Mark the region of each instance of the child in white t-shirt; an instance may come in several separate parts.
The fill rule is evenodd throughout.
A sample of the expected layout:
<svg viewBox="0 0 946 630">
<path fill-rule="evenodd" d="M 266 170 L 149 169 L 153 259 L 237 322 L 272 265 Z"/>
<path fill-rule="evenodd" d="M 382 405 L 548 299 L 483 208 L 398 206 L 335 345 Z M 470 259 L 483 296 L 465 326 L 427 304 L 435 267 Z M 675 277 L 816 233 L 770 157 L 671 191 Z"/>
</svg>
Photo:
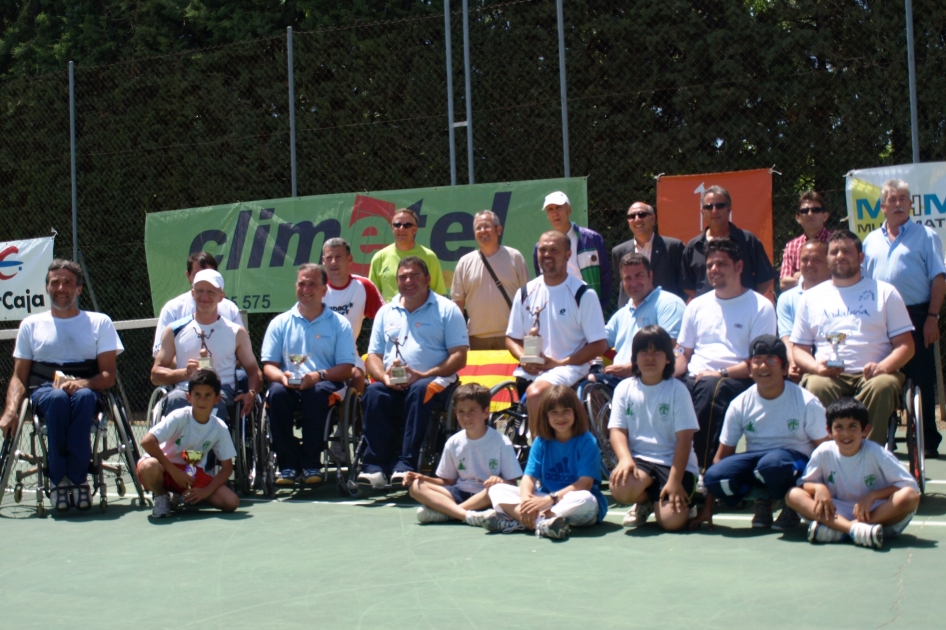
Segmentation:
<svg viewBox="0 0 946 630">
<path fill-rule="evenodd" d="M 414 472 L 407 472 L 403 484 L 409 487 L 409 494 L 424 506 L 417 510 L 417 518 L 420 523 L 438 523 L 459 520 L 474 526 L 482 526 L 484 515 L 480 510 L 491 507 L 487 489 L 496 484 L 505 483 L 515 484 L 515 480 L 523 475 L 511 442 L 507 438 L 488 425 L 490 401 L 490 391 L 476 383 L 458 386 L 453 395 L 453 405 L 458 423 L 462 429 L 447 440 L 442 457 L 433 477 Z"/>
<path fill-rule="evenodd" d="M 617 502 L 634 505 L 624 519 L 625 526 L 636 527 L 644 524 L 650 514 L 655 512 L 656 521 L 665 531 L 680 531 L 687 523 L 690 500 L 694 491 L 698 468 L 696 455 L 693 449 L 693 436 L 699 426 L 688 390 L 682 382 L 673 378 L 674 364 L 673 341 L 666 331 L 654 324 L 640 329 L 633 338 L 631 359 L 633 376 L 621 382 L 614 392 L 610 419 L 608 424 L 610 443 L 619 461 L 610 477 L 611 494 Z"/>
<path fill-rule="evenodd" d="M 838 542 L 850 537 L 856 545 L 881 548 L 885 537 L 897 536 L 906 528 L 915 513 L 920 499 L 918 486 L 906 469 L 898 462 L 895 456 L 878 444 L 865 440 L 870 428 L 867 407 L 853 398 L 840 398 L 826 408 L 826 417 L 832 440 L 820 445 L 812 454 L 799 487 L 793 488 L 786 497 L 786 503 L 811 522 L 808 532 L 809 542 Z"/>
<path fill-rule="evenodd" d="M 170 492 L 178 493 L 187 504 L 195 505 L 203 501 L 226 512 L 233 512 L 239 505 L 239 498 L 226 484 L 233 470 L 233 459 L 236 453 L 226 424 L 211 412 L 221 399 L 221 383 L 216 373 L 210 370 L 196 370 L 189 380 L 187 398 L 191 405 L 171 412 L 149 431 L 141 441 L 141 446 L 150 456 L 140 460 L 137 468 L 139 477 L 145 487 L 154 493 L 154 505 L 152 516 L 160 519 L 171 515 Z M 204 471 L 208 454 L 212 449 L 220 465 L 220 471 L 212 477 Z M 197 461 L 185 461 L 185 454 L 193 456 Z"/>
</svg>

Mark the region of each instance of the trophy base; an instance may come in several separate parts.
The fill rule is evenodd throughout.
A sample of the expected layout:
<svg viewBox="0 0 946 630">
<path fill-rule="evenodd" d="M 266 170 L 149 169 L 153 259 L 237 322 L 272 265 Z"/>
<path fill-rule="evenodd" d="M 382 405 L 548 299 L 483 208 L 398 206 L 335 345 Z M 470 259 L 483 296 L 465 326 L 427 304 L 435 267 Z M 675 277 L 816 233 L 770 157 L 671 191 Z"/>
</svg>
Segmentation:
<svg viewBox="0 0 946 630">
<path fill-rule="evenodd" d="M 844 361 L 840 360 L 827 360 L 825 363 L 826 367 L 831 368 L 839 368 L 844 369 L 845 365 Z"/>
<path fill-rule="evenodd" d="M 288 384 L 293 386 L 297 386 L 301 385 L 302 381 L 302 377 L 293 377 L 286 380 Z"/>
<path fill-rule="evenodd" d="M 408 375 L 406 370 L 402 367 L 394 367 L 391 371 L 391 375 L 389 379 L 391 384 L 405 384 L 409 382 L 410 378 Z"/>
<path fill-rule="evenodd" d="M 545 363 L 545 358 L 541 356 L 525 356 L 525 355 L 520 358 L 520 363 L 534 364 L 538 364 L 540 365 Z"/>
<path fill-rule="evenodd" d="M 209 370 L 213 371 L 213 367 L 212 360 L 209 358 L 202 357 L 197 360 L 198 368 L 202 370 Z"/>
</svg>

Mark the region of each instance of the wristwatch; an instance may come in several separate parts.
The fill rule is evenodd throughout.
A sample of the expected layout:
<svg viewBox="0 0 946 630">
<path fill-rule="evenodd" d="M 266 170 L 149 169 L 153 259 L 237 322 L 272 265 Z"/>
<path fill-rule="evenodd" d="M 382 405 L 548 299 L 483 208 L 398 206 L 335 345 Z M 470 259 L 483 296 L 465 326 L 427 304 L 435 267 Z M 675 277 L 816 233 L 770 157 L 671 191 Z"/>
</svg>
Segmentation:
<svg viewBox="0 0 946 630">
<path fill-rule="evenodd" d="M 719 370 L 718 371 L 723 378 L 728 378 L 729 376 L 729 372 L 727 368 L 723 368 Z"/>
<path fill-rule="evenodd" d="M 553 505 L 557 504 L 558 500 L 558 494 L 554 492 L 552 493 L 549 494 L 549 495 L 553 500 Z"/>
<path fill-rule="evenodd" d="M 937 320 L 939 319 L 939 313 L 929 312 L 928 313 L 928 317 L 932 317 Z"/>
<path fill-rule="evenodd" d="M 318 372 L 321 381 L 326 381 L 328 380 L 327 373 L 325 370 L 319 370 Z"/>
</svg>

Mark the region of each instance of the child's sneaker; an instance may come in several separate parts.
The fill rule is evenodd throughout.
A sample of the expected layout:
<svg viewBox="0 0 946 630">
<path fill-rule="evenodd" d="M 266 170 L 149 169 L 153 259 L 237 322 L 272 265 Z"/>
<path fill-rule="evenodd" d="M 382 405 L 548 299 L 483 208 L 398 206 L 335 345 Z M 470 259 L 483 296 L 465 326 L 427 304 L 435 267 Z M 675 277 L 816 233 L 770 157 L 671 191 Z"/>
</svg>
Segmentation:
<svg viewBox="0 0 946 630">
<path fill-rule="evenodd" d="M 772 512 L 772 503 L 771 499 L 760 499 L 755 501 L 755 513 L 751 521 L 752 528 L 763 528 L 767 529 L 772 527 L 773 523 Z"/>
<path fill-rule="evenodd" d="M 843 538 L 845 533 L 832 529 L 817 521 L 812 521 L 808 528 L 808 541 L 811 543 L 831 543 L 840 542 Z"/>
<path fill-rule="evenodd" d="M 486 529 L 491 532 L 511 533 L 517 531 L 523 531 L 525 528 L 521 522 L 510 517 L 495 510 L 487 510 L 484 517 L 482 526 Z"/>
<path fill-rule="evenodd" d="M 483 511 L 478 511 L 468 510 L 466 513 L 465 522 L 469 525 L 476 527 L 484 527 L 484 522 L 490 511 L 489 510 Z"/>
<path fill-rule="evenodd" d="M 540 517 L 537 520 L 535 532 L 537 536 L 551 538 L 549 539 L 563 540 L 567 539 L 570 533 L 570 526 L 565 516 L 554 516 L 550 518 Z"/>
<path fill-rule="evenodd" d="M 313 485 L 322 483 L 324 479 L 321 469 L 303 469 L 303 480 L 305 484 Z"/>
<path fill-rule="evenodd" d="M 861 546 L 872 547 L 879 549 L 883 547 L 883 529 L 881 525 L 872 525 L 864 523 L 856 522 L 851 525 L 849 533 L 854 543 Z"/>
<path fill-rule="evenodd" d="M 152 516 L 155 518 L 165 518 L 171 516 L 172 510 L 169 496 L 166 494 L 154 496 L 154 504 L 152 512 Z"/>
<path fill-rule="evenodd" d="M 796 511 L 787 506 L 784 506 L 779 515 L 772 525 L 772 529 L 779 531 L 786 531 L 798 527 L 801 521 L 800 517 Z"/>
<path fill-rule="evenodd" d="M 418 508 L 416 515 L 418 521 L 423 524 L 438 523 L 444 523 L 453 520 L 452 517 L 432 509 L 425 506 Z"/>
<path fill-rule="evenodd" d="M 277 474 L 276 484 L 284 486 L 295 484 L 297 475 L 295 469 L 287 469 L 289 468 L 280 470 Z"/>
<path fill-rule="evenodd" d="M 654 506 L 653 501 L 648 501 L 636 504 L 629 509 L 623 519 L 623 526 L 629 528 L 635 528 L 644 525 L 654 510 Z"/>
</svg>

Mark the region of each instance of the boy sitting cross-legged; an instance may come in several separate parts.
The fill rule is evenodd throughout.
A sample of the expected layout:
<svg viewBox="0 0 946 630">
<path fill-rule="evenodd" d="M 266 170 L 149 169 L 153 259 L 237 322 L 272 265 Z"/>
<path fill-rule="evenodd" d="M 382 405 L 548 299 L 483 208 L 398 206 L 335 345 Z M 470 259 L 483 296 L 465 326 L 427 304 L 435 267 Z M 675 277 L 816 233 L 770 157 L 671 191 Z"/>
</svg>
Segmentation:
<svg viewBox="0 0 946 630">
<path fill-rule="evenodd" d="M 786 497 L 786 503 L 811 522 L 808 532 L 809 542 L 838 542 L 848 537 L 857 545 L 881 548 L 885 537 L 897 536 L 905 529 L 915 513 L 920 499 L 916 482 L 892 454 L 881 446 L 865 439 L 870 430 L 867 407 L 853 398 L 840 398 L 827 407 L 826 414 L 831 440 L 821 445 L 813 452 L 799 487 L 791 489 Z"/>
<path fill-rule="evenodd" d="M 478 384 L 466 384 L 458 387 L 453 395 L 453 405 L 458 423 L 462 430 L 450 437 L 446 443 L 442 457 L 436 471 L 437 477 L 431 477 L 414 472 L 407 472 L 403 484 L 409 487 L 410 495 L 424 506 L 417 510 L 417 518 L 420 523 L 437 523 L 458 520 L 474 526 L 482 526 L 484 512 L 478 512 L 491 505 L 487 489 L 498 483 L 513 483 L 523 474 L 510 441 L 487 424 L 489 418 L 490 394 L 488 389 Z"/>
</svg>

